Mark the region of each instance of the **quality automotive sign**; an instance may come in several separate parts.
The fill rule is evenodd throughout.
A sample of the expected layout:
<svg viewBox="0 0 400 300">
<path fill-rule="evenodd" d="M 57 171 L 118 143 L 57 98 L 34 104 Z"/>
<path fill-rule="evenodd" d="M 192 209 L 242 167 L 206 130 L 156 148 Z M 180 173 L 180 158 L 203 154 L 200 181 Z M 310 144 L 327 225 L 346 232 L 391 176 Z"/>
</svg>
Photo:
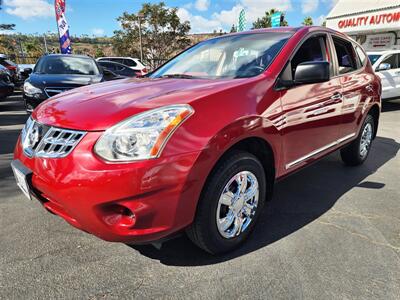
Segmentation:
<svg viewBox="0 0 400 300">
<path fill-rule="evenodd" d="M 362 31 L 395 29 L 400 28 L 400 9 L 392 9 L 386 10 L 382 12 L 368 13 L 360 15 L 353 16 L 349 16 L 337 18 L 334 17 L 327 20 L 327 27 L 328 27 L 344 32 L 358 32 Z"/>
<path fill-rule="evenodd" d="M 65 14 L 65 9 L 66 5 L 65 0 L 55 0 L 55 7 L 56 17 L 59 34 L 60 45 L 60 49 L 62 54 L 71 54 L 72 50 L 70 37 L 69 34 L 69 26 L 66 19 Z"/>
</svg>

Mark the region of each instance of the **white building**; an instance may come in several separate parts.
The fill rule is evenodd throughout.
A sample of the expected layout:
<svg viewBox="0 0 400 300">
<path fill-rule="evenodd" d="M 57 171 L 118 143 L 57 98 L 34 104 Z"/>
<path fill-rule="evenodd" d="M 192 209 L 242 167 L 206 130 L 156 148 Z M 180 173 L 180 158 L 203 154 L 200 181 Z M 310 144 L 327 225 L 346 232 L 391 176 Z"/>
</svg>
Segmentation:
<svg viewBox="0 0 400 300">
<path fill-rule="evenodd" d="M 326 26 L 349 35 L 359 42 L 368 51 L 379 50 L 400 49 L 400 0 L 339 0 L 335 7 L 331 11 L 326 19 Z"/>
</svg>

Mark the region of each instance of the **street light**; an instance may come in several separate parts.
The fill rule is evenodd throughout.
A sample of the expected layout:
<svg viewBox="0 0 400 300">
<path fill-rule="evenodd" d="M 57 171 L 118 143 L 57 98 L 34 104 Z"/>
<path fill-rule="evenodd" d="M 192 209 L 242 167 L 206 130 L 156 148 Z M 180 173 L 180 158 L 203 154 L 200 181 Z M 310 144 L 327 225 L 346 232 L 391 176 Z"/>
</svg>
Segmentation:
<svg viewBox="0 0 400 300">
<path fill-rule="evenodd" d="M 141 23 L 142 19 L 145 17 L 143 13 L 139 13 L 137 16 L 139 21 L 139 36 L 140 50 L 140 54 L 141 62 L 143 62 L 143 51 L 142 40 Z"/>
</svg>

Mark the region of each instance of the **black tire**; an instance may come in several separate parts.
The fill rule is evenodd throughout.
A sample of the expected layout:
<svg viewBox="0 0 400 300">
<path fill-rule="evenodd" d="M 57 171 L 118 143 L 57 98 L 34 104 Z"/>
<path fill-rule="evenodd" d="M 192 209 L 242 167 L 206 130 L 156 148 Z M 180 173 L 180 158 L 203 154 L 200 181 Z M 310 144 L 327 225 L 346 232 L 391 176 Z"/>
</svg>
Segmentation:
<svg viewBox="0 0 400 300">
<path fill-rule="evenodd" d="M 367 158 L 371 149 L 372 139 L 367 151 L 366 155 L 361 155 L 361 142 L 364 131 L 367 126 L 371 126 L 372 130 L 372 135 L 375 131 L 375 124 L 374 119 L 372 115 L 368 114 L 365 120 L 357 138 L 348 145 L 346 147 L 342 148 L 340 152 L 342 160 L 346 165 L 351 166 L 357 166 L 362 164 Z"/>
<path fill-rule="evenodd" d="M 199 247 L 212 254 L 218 254 L 230 251 L 236 248 L 245 241 L 253 229 L 266 200 L 266 176 L 261 162 L 252 154 L 242 151 L 234 151 L 226 155 L 216 166 L 208 178 L 200 198 L 195 218 L 193 223 L 187 230 L 188 237 Z M 228 239 L 222 236 L 218 230 L 216 218 L 219 199 L 226 185 L 232 177 L 243 171 L 248 171 L 255 175 L 258 181 L 259 191 L 258 204 L 253 216 L 252 220 L 246 229 L 237 236 Z"/>
</svg>

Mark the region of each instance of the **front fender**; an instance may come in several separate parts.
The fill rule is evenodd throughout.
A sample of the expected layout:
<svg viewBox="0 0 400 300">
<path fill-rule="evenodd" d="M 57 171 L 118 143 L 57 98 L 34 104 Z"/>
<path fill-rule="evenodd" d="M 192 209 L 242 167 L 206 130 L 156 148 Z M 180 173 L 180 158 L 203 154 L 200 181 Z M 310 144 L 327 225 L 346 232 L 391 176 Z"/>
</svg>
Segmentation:
<svg viewBox="0 0 400 300">
<path fill-rule="evenodd" d="M 275 170 L 281 161 L 280 149 L 281 145 L 281 139 L 280 134 L 268 119 L 258 116 L 248 116 L 237 120 L 214 134 L 203 148 L 187 177 L 186 186 L 182 195 L 181 204 L 179 208 L 180 212 L 185 215 L 185 224 L 188 225 L 192 223 L 194 218 L 198 202 L 207 179 L 214 167 L 224 154 L 236 144 L 248 138 L 258 138 L 262 139 L 268 143 L 273 151 L 275 162 Z"/>
</svg>

